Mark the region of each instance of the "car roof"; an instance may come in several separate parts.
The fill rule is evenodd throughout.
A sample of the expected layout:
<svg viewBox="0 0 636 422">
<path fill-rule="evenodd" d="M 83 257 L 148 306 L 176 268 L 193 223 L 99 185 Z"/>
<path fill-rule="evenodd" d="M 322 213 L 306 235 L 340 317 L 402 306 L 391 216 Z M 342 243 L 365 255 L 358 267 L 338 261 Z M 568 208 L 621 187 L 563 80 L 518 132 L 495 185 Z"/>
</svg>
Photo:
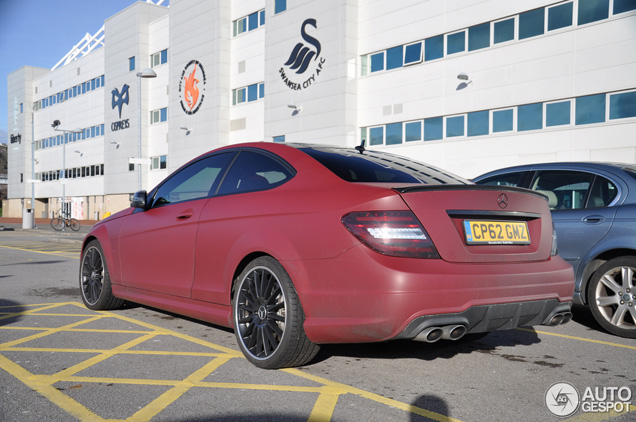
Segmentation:
<svg viewBox="0 0 636 422">
<path fill-rule="evenodd" d="M 596 171 L 603 171 L 615 174 L 625 174 L 621 172 L 626 169 L 636 173 L 636 164 L 613 162 L 588 162 L 577 161 L 573 162 L 561 162 L 539 163 L 513 166 L 502 168 L 485 173 L 474 178 L 473 180 L 478 181 L 482 179 L 493 175 L 509 173 L 519 171 L 547 170 L 550 169 L 564 169 Z"/>
</svg>

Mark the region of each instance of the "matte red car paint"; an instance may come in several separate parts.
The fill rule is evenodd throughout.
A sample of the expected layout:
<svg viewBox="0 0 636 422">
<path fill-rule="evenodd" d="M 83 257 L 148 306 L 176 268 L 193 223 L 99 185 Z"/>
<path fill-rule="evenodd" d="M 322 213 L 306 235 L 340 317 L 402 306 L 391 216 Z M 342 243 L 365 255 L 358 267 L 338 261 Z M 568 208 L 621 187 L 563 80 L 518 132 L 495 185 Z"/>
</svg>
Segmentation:
<svg viewBox="0 0 636 422">
<path fill-rule="evenodd" d="M 263 149 L 277 154 L 298 170 L 296 176 L 276 189 L 199 200 L 142 212 L 124 211 L 95 226 L 86 239 L 97 238 L 103 246 L 110 272 L 115 296 L 231 327 L 231 286 L 240 262 L 250 254 L 267 254 L 281 262 L 293 281 L 306 315 L 305 330 L 311 340 L 318 343 L 378 341 L 393 338 L 417 316 L 461 311 L 475 305 L 555 298 L 562 302 L 572 300 L 573 276 L 571 268 L 558 257 L 550 257 L 551 227 L 547 203 L 536 195 L 513 192 L 509 210 L 540 213 L 544 224 L 529 222 L 532 245 L 466 246 L 462 240 L 461 225 L 447 214 L 449 210 L 496 211 L 498 193 L 470 190 L 399 193 L 391 189 L 394 185 L 348 183 L 339 178 L 305 153 L 287 146 L 268 143 L 239 145 Z M 350 211 L 414 210 L 444 259 L 421 259 L 386 257 L 363 246 L 342 224 L 340 219 Z M 170 222 L 164 233 L 154 231 L 154 218 L 158 222 Z M 155 270 L 144 271 L 158 260 L 164 260 Z M 181 222 L 179 216 L 191 210 L 193 214 Z M 150 237 L 140 237 L 145 231 Z"/>
</svg>

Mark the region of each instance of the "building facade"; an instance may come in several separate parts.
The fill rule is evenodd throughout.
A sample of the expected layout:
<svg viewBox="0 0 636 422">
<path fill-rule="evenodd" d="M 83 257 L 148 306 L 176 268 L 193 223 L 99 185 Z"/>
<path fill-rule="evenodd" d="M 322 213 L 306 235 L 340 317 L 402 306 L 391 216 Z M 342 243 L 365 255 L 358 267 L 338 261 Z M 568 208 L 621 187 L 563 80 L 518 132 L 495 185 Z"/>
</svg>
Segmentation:
<svg viewBox="0 0 636 422">
<path fill-rule="evenodd" d="M 386 0 L 236 0 L 230 1 L 172 0 L 168 6 L 141 1 L 105 20 L 103 45 L 53 70 L 23 67 L 9 75 L 9 176 L 4 215 L 20 216 L 35 197 L 35 217 L 47 217 L 67 203 L 76 217 L 94 220 L 127 207 L 130 195 L 140 188 L 150 190 L 172 171 L 198 155 L 219 146 L 249 141 L 300 142 L 353 146 L 360 144 L 424 161 L 469 178 L 500 167 L 524 163 L 558 161 L 605 161 L 636 162 L 636 0 L 509 1 L 505 0 L 414 0 L 397 3 Z M 157 77 L 137 76 L 148 67 Z"/>
</svg>

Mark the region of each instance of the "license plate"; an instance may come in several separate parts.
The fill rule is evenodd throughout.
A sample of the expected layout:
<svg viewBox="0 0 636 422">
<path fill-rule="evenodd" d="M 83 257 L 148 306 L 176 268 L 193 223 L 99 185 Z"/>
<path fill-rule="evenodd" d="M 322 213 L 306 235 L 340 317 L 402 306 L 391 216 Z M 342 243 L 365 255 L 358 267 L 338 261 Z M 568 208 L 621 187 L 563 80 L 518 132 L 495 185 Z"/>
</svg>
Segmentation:
<svg viewBox="0 0 636 422">
<path fill-rule="evenodd" d="M 523 244 L 530 244 L 530 239 L 526 222 L 500 221 L 468 220 L 464 220 L 463 223 L 466 243 L 470 245 L 475 244 L 498 245 Z"/>
</svg>

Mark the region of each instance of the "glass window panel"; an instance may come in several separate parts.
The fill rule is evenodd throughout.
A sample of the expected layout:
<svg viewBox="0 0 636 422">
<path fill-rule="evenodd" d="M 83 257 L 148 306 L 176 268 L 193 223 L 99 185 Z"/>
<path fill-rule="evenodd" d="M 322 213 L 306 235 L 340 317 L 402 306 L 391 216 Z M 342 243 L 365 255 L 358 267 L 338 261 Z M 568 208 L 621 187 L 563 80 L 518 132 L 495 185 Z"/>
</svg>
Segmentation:
<svg viewBox="0 0 636 422">
<path fill-rule="evenodd" d="M 134 56 L 129 58 L 129 71 L 131 71 L 135 70 L 135 58 Z"/>
<path fill-rule="evenodd" d="M 382 52 L 371 55 L 371 72 L 374 72 L 384 70 L 384 52 Z"/>
<path fill-rule="evenodd" d="M 551 209 L 559 210 L 568 209 L 580 209 L 584 207 L 590 186 L 593 179 L 594 175 L 590 173 L 575 171 L 547 170 L 538 172 L 532 187 L 533 190 L 544 191 L 550 191 L 554 193 L 556 197 L 556 204 L 551 204 Z"/>
<path fill-rule="evenodd" d="M 263 98 L 264 96 L 264 83 L 262 83 L 258 85 L 258 89 L 259 93 L 258 94 L 259 98 Z"/>
<path fill-rule="evenodd" d="M 94 90 L 96 87 L 96 83 L 95 79 L 92 79 L 91 82 L 91 88 L 89 89 Z"/>
<path fill-rule="evenodd" d="M 259 13 L 260 22 L 259 23 L 261 26 L 265 24 L 265 10 L 261 10 Z"/>
<path fill-rule="evenodd" d="M 631 92 L 627 93 L 616 94 L 610 95 L 610 119 L 616 119 L 632 117 L 636 117 L 636 92 Z"/>
<path fill-rule="evenodd" d="M 255 29 L 258 28 L 258 12 L 257 12 L 250 14 L 248 17 L 248 23 L 249 29 L 250 31 Z"/>
<path fill-rule="evenodd" d="M 573 4 L 574 3 L 570 2 L 548 9 L 548 29 L 549 31 L 571 26 L 573 22 Z"/>
<path fill-rule="evenodd" d="M 446 137 L 450 138 L 451 137 L 464 136 L 464 116 L 456 116 L 454 117 L 446 117 Z"/>
<path fill-rule="evenodd" d="M 282 12 L 286 10 L 286 0 L 275 0 L 275 14 Z"/>
<path fill-rule="evenodd" d="M 468 30 L 468 51 L 472 51 L 480 49 L 490 47 L 490 22 L 485 23 L 471 27 Z"/>
<path fill-rule="evenodd" d="M 606 94 L 599 94 L 598 95 L 594 95 L 576 98 L 576 125 L 580 125 L 604 122 L 605 121 L 606 99 Z"/>
<path fill-rule="evenodd" d="M 404 61 L 405 64 L 421 62 L 422 58 L 421 53 L 422 43 L 416 43 L 409 45 L 405 46 L 405 50 Z"/>
<path fill-rule="evenodd" d="M 403 139 L 402 136 L 402 123 L 395 123 L 391 124 L 386 124 L 386 145 L 390 145 L 401 144 Z"/>
<path fill-rule="evenodd" d="M 489 111 L 480 111 L 478 112 L 468 113 L 467 120 L 467 132 L 468 136 L 474 136 L 489 135 Z"/>
<path fill-rule="evenodd" d="M 285 135 L 282 135 L 278 136 L 274 136 L 273 138 L 273 142 L 278 143 L 284 143 L 285 141 Z"/>
<path fill-rule="evenodd" d="M 565 101 L 563 102 L 555 103 L 551 103 L 546 105 L 546 127 L 564 125 L 570 125 L 570 101 Z"/>
<path fill-rule="evenodd" d="M 94 137 L 96 136 L 95 130 L 95 127 L 94 126 L 90 128 L 91 130 L 91 135 L 89 136 Z"/>
<path fill-rule="evenodd" d="M 536 103 L 534 104 L 524 105 L 518 107 L 518 123 L 517 127 L 518 131 L 524 131 L 542 129 L 543 127 L 543 103 Z"/>
<path fill-rule="evenodd" d="M 248 89 L 248 101 L 254 101 L 258 99 L 258 86 L 257 84 L 253 84 L 253 85 L 248 86 L 247 91 Z"/>
<path fill-rule="evenodd" d="M 613 14 L 617 14 L 632 10 L 636 10 L 636 0 L 614 0 L 613 10 Z"/>
<path fill-rule="evenodd" d="M 578 7 L 578 25 L 582 25 L 588 23 L 608 18 L 609 14 L 609 0 L 579 0 Z"/>
<path fill-rule="evenodd" d="M 437 59 L 442 58 L 444 54 L 444 35 L 433 37 L 425 40 L 425 61 L 429 61 Z"/>
<path fill-rule="evenodd" d="M 465 31 L 453 34 L 447 36 L 447 54 L 452 54 L 465 51 Z"/>
<path fill-rule="evenodd" d="M 167 108 L 162 108 L 160 111 L 160 116 L 161 122 L 163 122 L 167 121 Z"/>
<path fill-rule="evenodd" d="M 373 146 L 376 145 L 383 145 L 384 143 L 384 128 L 382 127 L 373 127 L 375 128 L 370 128 L 369 133 L 369 145 Z"/>
<path fill-rule="evenodd" d="M 545 19 L 545 9 L 543 8 L 519 14 L 519 39 L 523 39 L 540 35 L 544 33 Z"/>
<path fill-rule="evenodd" d="M 443 138 L 443 117 L 436 117 L 434 118 L 429 118 L 424 120 L 424 140 L 427 141 L 435 140 L 439 140 Z"/>
<path fill-rule="evenodd" d="M 238 21 L 238 27 L 237 31 L 239 35 L 240 34 L 246 31 L 246 18 L 243 18 Z"/>
<path fill-rule="evenodd" d="M 160 169 L 166 169 L 167 167 L 167 156 L 164 155 L 159 157 L 160 159 Z"/>
<path fill-rule="evenodd" d="M 365 55 L 361 56 L 361 76 L 366 76 L 368 73 L 368 60 L 369 56 L 368 55 Z"/>
<path fill-rule="evenodd" d="M 422 121 L 416 122 L 405 123 L 405 141 L 407 142 L 418 141 L 422 140 Z"/>
<path fill-rule="evenodd" d="M 387 53 L 387 70 L 398 68 L 403 66 L 403 46 L 394 47 L 387 50 L 386 55 Z"/>
<path fill-rule="evenodd" d="M 168 58 L 167 57 L 167 49 L 160 51 L 161 59 L 161 64 L 163 64 L 167 63 Z"/>
</svg>

